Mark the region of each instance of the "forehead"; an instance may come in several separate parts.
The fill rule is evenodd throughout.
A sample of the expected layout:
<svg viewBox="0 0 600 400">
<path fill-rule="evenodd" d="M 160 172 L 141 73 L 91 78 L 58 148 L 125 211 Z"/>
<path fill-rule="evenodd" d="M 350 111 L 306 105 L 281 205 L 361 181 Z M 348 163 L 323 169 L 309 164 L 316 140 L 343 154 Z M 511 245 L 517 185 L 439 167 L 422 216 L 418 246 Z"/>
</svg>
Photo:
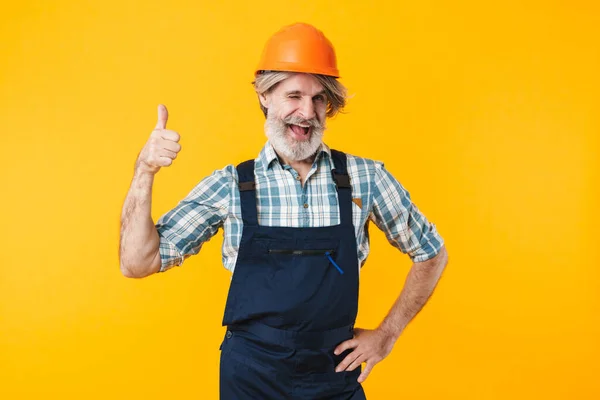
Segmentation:
<svg viewBox="0 0 600 400">
<path fill-rule="evenodd" d="M 281 94 L 294 91 L 295 92 L 300 92 L 307 95 L 314 95 L 324 90 L 324 88 L 315 77 L 309 74 L 296 73 L 280 82 L 276 87 L 274 92 Z"/>
</svg>

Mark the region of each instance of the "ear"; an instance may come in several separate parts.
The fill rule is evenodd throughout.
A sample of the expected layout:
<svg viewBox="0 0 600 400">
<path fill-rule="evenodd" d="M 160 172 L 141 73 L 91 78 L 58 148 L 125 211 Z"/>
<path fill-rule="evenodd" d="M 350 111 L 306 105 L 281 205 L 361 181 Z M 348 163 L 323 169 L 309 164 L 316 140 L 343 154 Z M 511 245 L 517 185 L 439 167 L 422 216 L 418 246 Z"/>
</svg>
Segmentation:
<svg viewBox="0 0 600 400">
<path fill-rule="evenodd" d="M 260 102 L 263 107 L 268 109 L 270 104 L 270 93 L 264 93 L 258 95 Z"/>
</svg>

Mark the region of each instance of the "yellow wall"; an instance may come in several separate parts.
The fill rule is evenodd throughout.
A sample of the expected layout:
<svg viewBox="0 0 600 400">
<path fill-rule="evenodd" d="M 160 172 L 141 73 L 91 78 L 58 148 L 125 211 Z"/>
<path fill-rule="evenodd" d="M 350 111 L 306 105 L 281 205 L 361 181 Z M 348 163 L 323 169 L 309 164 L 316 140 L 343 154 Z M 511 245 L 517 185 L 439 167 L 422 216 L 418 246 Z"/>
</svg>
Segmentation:
<svg viewBox="0 0 600 400">
<path fill-rule="evenodd" d="M 432 300 L 401 337 L 392 355 L 374 369 L 365 386 L 370 399 L 600 399 L 600 278 L 597 241 L 600 66 L 600 7 L 591 1 L 557 1 L 317 2 L 109 1 L 23 1 L 4 4 L 0 22 L 1 215 L 0 322 L 0 399 L 217 399 L 219 346 L 223 333 L 220 323 L 230 277 L 220 264 L 221 232 L 182 268 L 138 281 L 121 277 L 118 266 L 119 213 L 132 176 L 134 159 L 156 123 L 156 104 L 165 102 L 170 112 L 169 127 L 181 133 L 183 150 L 173 166 L 159 173 L 154 186 L 153 215 L 155 219 L 175 205 L 203 177 L 215 169 L 255 156 L 264 142 L 261 114 L 249 82 L 265 40 L 281 26 L 300 20 L 319 26 L 336 46 L 342 79 L 354 95 L 345 114 L 332 121 L 326 139 L 332 147 L 385 162 L 444 236 L 451 261 Z M 389 245 L 373 226 L 373 252 L 362 273 L 359 326 L 375 327 L 398 294 L 411 262 Z"/>
</svg>

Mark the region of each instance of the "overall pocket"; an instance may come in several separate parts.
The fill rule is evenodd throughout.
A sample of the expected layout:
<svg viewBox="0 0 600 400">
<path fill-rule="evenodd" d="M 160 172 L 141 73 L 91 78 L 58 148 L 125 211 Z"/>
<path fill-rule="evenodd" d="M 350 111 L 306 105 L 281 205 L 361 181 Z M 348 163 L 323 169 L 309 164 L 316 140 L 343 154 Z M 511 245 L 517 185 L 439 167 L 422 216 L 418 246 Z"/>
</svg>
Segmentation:
<svg viewBox="0 0 600 400">
<path fill-rule="evenodd" d="M 337 270 L 340 274 L 344 273 L 343 269 L 336 263 L 334 259 L 335 249 L 331 248 L 327 249 L 285 249 L 271 248 L 267 250 L 269 254 L 289 255 L 294 256 L 318 256 L 325 257 Z"/>
</svg>

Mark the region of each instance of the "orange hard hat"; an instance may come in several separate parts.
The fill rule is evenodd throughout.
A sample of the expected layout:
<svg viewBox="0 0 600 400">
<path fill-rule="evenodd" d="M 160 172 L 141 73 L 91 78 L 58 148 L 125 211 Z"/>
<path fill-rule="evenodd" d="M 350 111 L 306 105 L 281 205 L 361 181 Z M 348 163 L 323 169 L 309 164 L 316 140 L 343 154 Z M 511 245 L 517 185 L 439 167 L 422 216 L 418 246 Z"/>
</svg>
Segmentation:
<svg viewBox="0 0 600 400">
<path fill-rule="evenodd" d="M 324 34 L 313 26 L 305 23 L 297 23 L 283 28 L 272 36 L 266 44 L 256 71 L 255 75 L 264 70 L 311 73 L 339 77 L 334 47 Z"/>
</svg>

